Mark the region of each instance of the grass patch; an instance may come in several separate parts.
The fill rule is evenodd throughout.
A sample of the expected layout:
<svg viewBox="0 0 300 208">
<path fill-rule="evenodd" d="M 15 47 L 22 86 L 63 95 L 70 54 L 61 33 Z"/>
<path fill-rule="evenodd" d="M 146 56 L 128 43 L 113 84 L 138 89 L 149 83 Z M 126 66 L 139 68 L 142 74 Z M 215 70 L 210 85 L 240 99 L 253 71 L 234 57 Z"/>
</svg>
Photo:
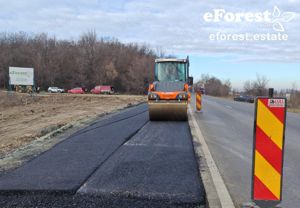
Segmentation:
<svg viewBox="0 0 300 208">
<path fill-rule="evenodd" d="M 290 112 L 300 114 L 300 108 L 288 108 L 287 111 Z"/>
</svg>

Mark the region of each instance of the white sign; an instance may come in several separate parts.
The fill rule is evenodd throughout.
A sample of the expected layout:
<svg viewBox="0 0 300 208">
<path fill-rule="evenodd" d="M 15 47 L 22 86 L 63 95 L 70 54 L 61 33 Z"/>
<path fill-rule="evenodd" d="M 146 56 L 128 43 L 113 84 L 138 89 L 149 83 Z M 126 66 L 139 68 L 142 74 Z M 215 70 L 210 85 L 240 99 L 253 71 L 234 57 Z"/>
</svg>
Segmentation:
<svg viewBox="0 0 300 208">
<path fill-rule="evenodd" d="M 281 107 L 281 108 L 285 107 L 285 99 L 268 99 L 268 106 L 271 107 Z"/>
<path fill-rule="evenodd" d="M 13 67 L 9 67 L 9 74 L 10 84 L 13 85 L 34 85 L 34 69 L 32 68 L 27 68 Z"/>
</svg>

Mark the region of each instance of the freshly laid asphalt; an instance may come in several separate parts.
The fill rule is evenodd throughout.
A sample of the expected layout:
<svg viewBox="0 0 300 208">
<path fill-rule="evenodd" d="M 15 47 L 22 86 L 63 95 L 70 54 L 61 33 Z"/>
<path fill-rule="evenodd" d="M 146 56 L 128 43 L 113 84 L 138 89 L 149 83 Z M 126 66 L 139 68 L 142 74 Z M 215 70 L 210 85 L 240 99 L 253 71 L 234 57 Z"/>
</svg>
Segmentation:
<svg viewBox="0 0 300 208">
<path fill-rule="evenodd" d="M 197 165 L 193 149 L 192 140 L 187 122 L 150 122 L 148 116 L 147 105 L 143 104 L 102 119 L 79 131 L 51 149 L 20 167 L 5 174 L 0 177 L 0 207 L 198 207 L 205 203 L 203 186 L 199 176 Z"/>
<path fill-rule="evenodd" d="M 78 191 L 80 193 L 92 193 L 98 195 L 102 195 L 106 193 L 112 193 L 115 195 L 128 195 L 151 199 L 170 200 L 174 202 L 178 202 L 197 203 L 202 191 L 199 190 L 200 184 L 197 173 L 197 167 L 195 162 L 191 140 L 185 138 L 190 138 L 189 128 L 187 123 L 173 122 L 149 122 L 131 139 L 126 143 L 104 164 L 88 180 Z M 169 129 L 167 132 L 165 129 Z"/>
</svg>

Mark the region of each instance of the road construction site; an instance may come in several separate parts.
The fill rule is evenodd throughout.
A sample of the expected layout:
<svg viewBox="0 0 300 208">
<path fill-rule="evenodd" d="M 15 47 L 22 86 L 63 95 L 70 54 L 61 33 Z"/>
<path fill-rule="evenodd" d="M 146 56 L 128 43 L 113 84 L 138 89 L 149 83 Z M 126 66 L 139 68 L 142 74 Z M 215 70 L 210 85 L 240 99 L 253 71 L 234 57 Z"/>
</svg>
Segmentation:
<svg viewBox="0 0 300 208">
<path fill-rule="evenodd" d="M 37 151 L 33 145 L 22 150 L 22 154 L 17 154 L 18 150 L 5 155 L 0 162 L 2 171 L 0 177 L 0 207 L 7 207 L 211 207 L 231 208 L 236 207 L 255 207 L 248 202 L 254 202 L 263 208 L 281 203 L 285 207 L 295 207 L 299 202 L 297 181 L 299 166 L 292 156 L 296 155 L 298 148 L 297 136 L 300 132 L 299 126 L 300 116 L 292 113 L 286 114 L 287 106 L 287 98 L 274 98 L 274 88 L 269 88 L 269 97 L 257 97 L 254 103 L 242 103 L 200 95 L 202 90 L 193 85 L 193 77 L 189 77 L 189 56 L 185 59 L 155 59 L 155 79 L 148 87 L 148 105 L 144 96 L 98 96 L 83 95 L 70 97 L 61 95 L 55 96 L 41 95 L 25 100 L 25 106 L 29 105 L 24 114 L 25 122 L 19 114 L 14 115 L 21 120 L 21 124 L 14 120 L 8 125 L 11 115 L 2 113 L 3 132 L 8 132 L 7 137 L 15 136 L 15 132 L 24 134 L 26 130 L 41 123 L 50 128 L 53 122 L 58 128 L 67 130 L 65 122 L 91 116 L 86 122 L 86 126 L 65 134 L 50 144 L 46 144 L 55 134 L 50 131 L 43 132 L 50 135 L 43 139 L 37 139 L 41 148 Z M 284 175 L 283 160 L 287 160 L 285 167 L 290 172 Z M 45 107 L 44 103 L 51 103 L 51 99 L 57 105 Z M 112 112 L 129 106 L 134 106 L 122 111 Z M 36 115 L 28 120 L 28 112 Z M 285 147 L 285 129 L 288 140 Z M 15 126 L 27 123 L 23 128 Z M 97 117 L 109 112 L 105 117 Z M 197 94 L 191 94 L 194 88 Z M 29 138 L 36 138 L 32 133 Z M 11 143 L 10 139 L 2 140 Z M 17 108 L 15 112 L 23 112 Z"/>
<path fill-rule="evenodd" d="M 148 108 L 146 104 L 142 104 L 96 119 L 86 127 L 76 131 L 48 150 L 32 156 L 19 167 L 1 172 L 0 183 L 0 207 L 7 207 L 206 207 L 220 207 L 225 197 L 217 195 L 220 183 L 216 183 L 211 176 L 211 172 L 203 159 L 199 158 L 197 151 L 203 144 L 195 144 L 195 135 L 190 130 L 190 121 L 149 121 Z M 194 96 L 189 109 L 200 129 L 220 175 L 223 183 L 235 207 L 242 207 L 242 204 L 251 200 L 251 170 L 254 105 L 205 96 L 204 95 L 202 112 L 196 112 Z M 299 144 L 297 137 L 300 130 L 298 125 L 300 118 L 297 114 L 287 113 L 286 146 L 283 186 L 283 207 L 296 207 L 300 200 L 297 193 L 299 185 L 297 181 L 299 169 L 296 157 Z M 210 176 L 206 178 L 200 178 L 206 174 Z"/>
</svg>

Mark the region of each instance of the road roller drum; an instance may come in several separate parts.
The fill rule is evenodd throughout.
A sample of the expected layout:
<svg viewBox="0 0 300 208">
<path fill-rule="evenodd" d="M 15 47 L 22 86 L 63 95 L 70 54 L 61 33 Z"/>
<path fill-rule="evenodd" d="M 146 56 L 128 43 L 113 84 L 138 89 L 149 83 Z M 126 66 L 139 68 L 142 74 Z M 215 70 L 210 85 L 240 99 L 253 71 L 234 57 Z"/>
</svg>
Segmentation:
<svg viewBox="0 0 300 208">
<path fill-rule="evenodd" d="M 149 117 L 151 121 L 158 121 L 162 120 L 169 121 L 186 121 L 187 119 L 187 107 L 188 103 L 187 101 L 181 102 L 157 102 L 153 101 L 148 103 L 149 109 Z"/>
</svg>

